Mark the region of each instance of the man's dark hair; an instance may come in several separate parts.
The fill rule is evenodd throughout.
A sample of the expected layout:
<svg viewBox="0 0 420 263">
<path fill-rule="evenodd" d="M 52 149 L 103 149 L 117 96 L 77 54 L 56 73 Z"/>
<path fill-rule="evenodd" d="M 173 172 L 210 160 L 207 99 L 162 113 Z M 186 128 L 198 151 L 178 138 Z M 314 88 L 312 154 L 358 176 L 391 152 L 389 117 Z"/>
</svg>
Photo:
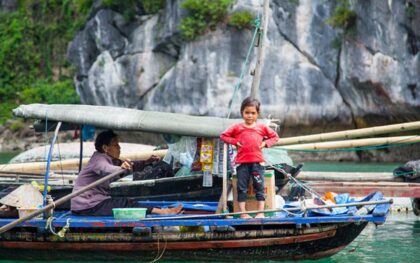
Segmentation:
<svg viewBox="0 0 420 263">
<path fill-rule="evenodd" d="M 102 145 L 110 145 L 112 139 L 116 137 L 118 135 L 111 130 L 107 130 L 98 134 L 95 140 L 95 149 L 100 152 L 103 153 Z"/>
<path fill-rule="evenodd" d="M 250 98 L 252 97 L 248 97 L 244 99 L 241 105 L 241 109 L 240 111 L 241 115 L 246 107 L 253 106 L 255 107 L 258 114 L 260 113 L 260 102 L 256 99 Z"/>
</svg>

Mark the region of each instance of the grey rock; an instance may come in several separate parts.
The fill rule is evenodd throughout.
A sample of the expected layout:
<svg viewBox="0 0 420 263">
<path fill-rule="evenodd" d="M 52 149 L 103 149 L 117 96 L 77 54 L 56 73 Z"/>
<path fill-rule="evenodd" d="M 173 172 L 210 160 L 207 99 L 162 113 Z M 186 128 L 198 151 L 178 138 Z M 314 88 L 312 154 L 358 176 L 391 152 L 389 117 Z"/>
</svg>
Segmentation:
<svg viewBox="0 0 420 263">
<path fill-rule="evenodd" d="M 266 52 L 259 94 L 262 104 L 262 117 L 270 115 L 281 120 L 283 130 L 289 135 L 313 129 L 321 131 L 394 123 L 420 119 L 420 26 L 420 16 L 407 16 L 407 7 L 415 8 L 416 14 L 420 13 L 420 3 L 416 1 L 350 1 L 350 8 L 357 13 L 357 22 L 354 34 L 347 35 L 338 49 L 332 48 L 332 42 L 343 33 L 341 29 L 334 29 L 326 22 L 339 3 L 335 1 L 290 1 L 272 0 L 270 6 L 270 13 Z M 166 1 L 165 8 L 156 14 L 147 15 L 139 11 L 131 22 L 123 21 L 122 15 L 115 11 L 97 9 L 83 31 L 78 34 L 69 47 L 69 58 L 77 69 L 75 83 L 83 103 L 107 105 L 201 115 L 226 116 L 229 110 L 228 105 L 240 80 L 241 70 L 254 32 L 248 29 L 238 30 L 221 23 L 216 30 L 210 31 L 191 42 L 184 42 L 180 36 L 179 25 L 186 12 L 180 6 L 182 0 Z M 250 73 L 255 67 L 256 49 L 254 49 L 239 90 L 231 108 L 232 117 L 238 117 L 240 101 L 249 94 L 252 81 Z M 255 14 L 262 13 L 261 1 L 241 0 L 236 2 L 229 11 L 248 10 Z"/>
</svg>

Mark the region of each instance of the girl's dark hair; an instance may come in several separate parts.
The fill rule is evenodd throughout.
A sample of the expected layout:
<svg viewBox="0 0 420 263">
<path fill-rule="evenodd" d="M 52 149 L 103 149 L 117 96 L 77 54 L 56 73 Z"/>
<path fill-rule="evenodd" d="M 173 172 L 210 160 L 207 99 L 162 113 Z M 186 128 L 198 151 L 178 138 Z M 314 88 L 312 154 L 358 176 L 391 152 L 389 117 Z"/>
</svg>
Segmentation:
<svg viewBox="0 0 420 263">
<path fill-rule="evenodd" d="M 118 135 L 111 130 L 107 130 L 98 134 L 95 140 L 95 149 L 100 152 L 103 153 L 102 145 L 110 145 L 112 139 L 116 137 Z"/>
<path fill-rule="evenodd" d="M 241 111 L 240 109 L 241 116 L 245 108 L 251 106 L 255 107 L 258 114 L 260 113 L 260 103 L 257 99 L 253 99 L 250 97 L 248 97 L 244 99 L 241 105 Z"/>
</svg>

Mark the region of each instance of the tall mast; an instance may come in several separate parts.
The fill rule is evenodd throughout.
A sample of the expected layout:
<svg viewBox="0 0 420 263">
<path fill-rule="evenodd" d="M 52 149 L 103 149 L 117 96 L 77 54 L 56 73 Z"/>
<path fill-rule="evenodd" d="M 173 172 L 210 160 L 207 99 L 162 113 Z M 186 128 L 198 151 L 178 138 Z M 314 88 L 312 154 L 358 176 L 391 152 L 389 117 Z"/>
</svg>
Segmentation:
<svg viewBox="0 0 420 263">
<path fill-rule="evenodd" d="M 260 26 L 259 46 L 256 65 L 254 73 L 254 76 L 251 88 L 251 98 L 259 99 L 258 98 L 258 92 L 260 84 L 261 78 L 261 71 L 264 58 L 265 54 L 264 47 L 269 18 L 268 16 L 269 10 L 269 0 L 264 0 L 264 5 L 263 9 L 262 22 Z"/>
</svg>

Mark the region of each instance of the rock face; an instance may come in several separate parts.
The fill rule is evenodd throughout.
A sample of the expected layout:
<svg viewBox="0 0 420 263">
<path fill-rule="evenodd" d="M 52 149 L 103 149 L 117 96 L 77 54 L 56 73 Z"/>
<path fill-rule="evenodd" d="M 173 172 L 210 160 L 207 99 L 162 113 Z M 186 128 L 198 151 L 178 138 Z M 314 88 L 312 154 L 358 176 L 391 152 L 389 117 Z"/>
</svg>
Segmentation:
<svg viewBox="0 0 420 263">
<path fill-rule="evenodd" d="M 357 13 L 355 32 L 344 37 L 339 48 L 332 48 L 332 43 L 343 32 L 328 25 L 325 21 L 334 13 L 337 1 L 315 1 L 305 0 L 295 1 L 271 0 L 266 53 L 263 66 L 259 96 L 262 103 L 262 115 L 280 119 L 286 134 L 302 126 L 308 131 L 361 127 L 415 120 L 420 118 L 420 14 L 420 1 L 350 1 L 350 8 Z M 100 9 L 93 12 L 83 31 L 78 34 L 69 46 L 68 52 L 70 61 L 77 67 L 75 82 L 83 103 L 88 104 L 121 106 L 134 108 L 199 115 L 227 116 L 228 105 L 240 76 L 241 69 L 254 31 L 248 29 L 238 30 L 224 24 L 191 42 L 183 41 L 178 30 L 179 23 L 186 14 L 180 7 L 181 0 L 167 1 L 165 8 L 154 15 L 138 13 L 135 21 L 126 22 L 120 14 L 108 9 Z M 252 78 L 249 73 L 255 67 L 256 49 L 248 70 L 233 105 L 232 116 L 239 116 L 240 101 L 249 94 Z M 261 1 L 238 0 L 228 12 L 247 9 L 255 14 L 262 12 Z M 414 9 L 416 15 L 407 15 L 408 8 Z"/>
</svg>

